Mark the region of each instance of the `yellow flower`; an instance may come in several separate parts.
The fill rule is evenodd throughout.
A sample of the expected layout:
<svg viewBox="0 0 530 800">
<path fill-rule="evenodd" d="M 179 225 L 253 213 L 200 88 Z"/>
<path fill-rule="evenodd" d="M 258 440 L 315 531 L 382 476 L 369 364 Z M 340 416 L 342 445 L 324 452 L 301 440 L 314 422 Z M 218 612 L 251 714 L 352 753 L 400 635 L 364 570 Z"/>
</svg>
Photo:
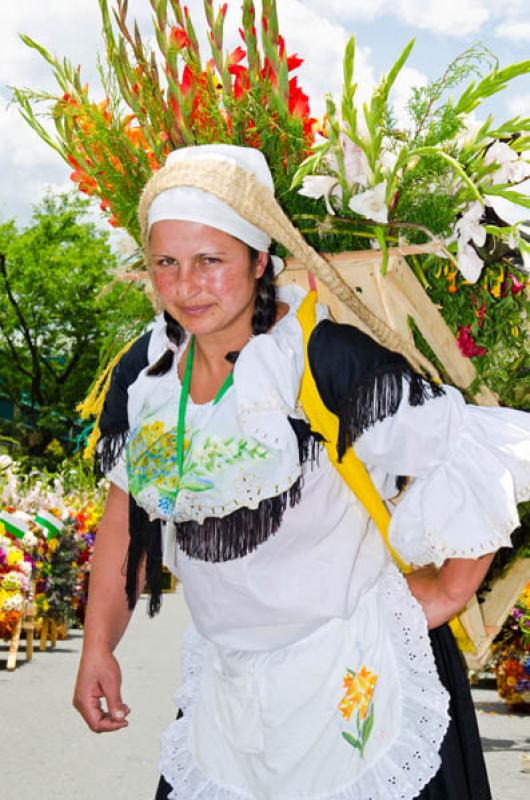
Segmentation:
<svg viewBox="0 0 530 800">
<path fill-rule="evenodd" d="M 375 685 L 377 681 L 377 675 L 369 670 L 363 665 L 359 671 L 355 674 L 350 671 L 346 674 L 343 680 L 343 685 L 346 691 L 338 706 L 338 710 L 345 719 L 350 720 L 353 713 L 357 708 L 359 712 L 361 719 L 365 719 L 373 696 Z"/>
<path fill-rule="evenodd" d="M 23 560 L 23 555 L 21 551 L 15 548 L 10 548 L 8 552 L 7 558 L 7 562 L 9 566 L 15 565 Z"/>
</svg>

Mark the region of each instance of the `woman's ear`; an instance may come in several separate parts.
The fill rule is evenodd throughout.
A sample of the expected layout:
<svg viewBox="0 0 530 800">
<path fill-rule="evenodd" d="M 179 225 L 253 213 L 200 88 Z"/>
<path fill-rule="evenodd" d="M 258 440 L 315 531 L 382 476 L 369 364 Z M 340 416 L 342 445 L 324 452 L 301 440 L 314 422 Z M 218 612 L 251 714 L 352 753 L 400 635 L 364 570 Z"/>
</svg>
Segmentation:
<svg viewBox="0 0 530 800">
<path fill-rule="evenodd" d="M 269 259 L 269 252 L 259 252 L 255 262 L 255 276 L 258 280 L 262 277 L 267 267 Z"/>
</svg>

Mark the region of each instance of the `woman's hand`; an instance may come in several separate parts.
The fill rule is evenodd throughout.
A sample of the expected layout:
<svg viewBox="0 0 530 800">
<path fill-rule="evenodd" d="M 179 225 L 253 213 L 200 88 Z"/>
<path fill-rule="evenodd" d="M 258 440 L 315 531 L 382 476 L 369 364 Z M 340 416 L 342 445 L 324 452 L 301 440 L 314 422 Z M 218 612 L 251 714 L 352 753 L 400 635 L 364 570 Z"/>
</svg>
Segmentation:
<svg viewBox="0 0 530 800">
<path fill-rule="evenodd" d="M 83 654 L 80 664 L 73 699 L 73 705 L 83 718 L 92 731 L 99 733 L 116 731 L 128 726 L 127 716 L 130 712 L 128 706 L 123 703 L 121 695 L 121 671 L 118 662 L 112 653 L 108 651 L 99 651 L 95 653 Z M 101 700 L 105 700 L 106 710 L 102 705 Z"/>
<path fill-rule="evenodd" d="M 129 538 L 128 527 L 128 494 L 111 484 L 104 514 L 98 529 L 90 575 L 88 601 L 85 618 L 83 651 L 74 692 L 73 704 L 92 731 L 99 733 L 118 730 L 128 725 L 126 717 L 129 712 L 121 697 L 121 670 L 113 653 L 125 630 L 131 615 L 125 595 L 125 579 L 122 573 L 122 566 L 126 558 Z M 141 570 L 139 587 L 144 578 Z"/>
<path fill-rule="evenodd" d="M 494 557 L 494 553 L 483 556 L 477 559 L 448 559 L 439 570 L 431 566 L 424 567 L 416 570 L 405 576 L 411 592 L 422 607 L 430 630 L 449 621 L 465 607 L 480 585 Z"/>
</svg>

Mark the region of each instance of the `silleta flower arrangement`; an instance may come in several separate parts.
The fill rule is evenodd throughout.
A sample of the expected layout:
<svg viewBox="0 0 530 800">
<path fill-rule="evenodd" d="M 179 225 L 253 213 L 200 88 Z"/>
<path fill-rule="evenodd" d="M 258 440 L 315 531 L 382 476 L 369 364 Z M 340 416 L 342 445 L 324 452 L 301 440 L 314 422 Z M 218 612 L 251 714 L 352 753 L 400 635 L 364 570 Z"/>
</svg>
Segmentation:
<svg viewBox="0 0 530 800">
<path fill-rule="evenodd" d="M 105 44 L 101 73 L 106 99 L 94 102 L 77 66 L 53 57 L 45 48 L 23 35 L 24 43 L 40 52 L 50 66 L 60 88 L 57 95 L 17 88 L 13 95 L 27 123 L 73 168 L 72 178 L 79 190 L 97 198 L 111 225 L 125 228 L 140 246 L 136 208 L 141 188 L 171 150 L 187 145 L 216 141 L 260 147 L 271 165 L 279 201 L 313 246 L 328 253 L 376 246 L 382 250 L 384 272 L 388 247 L 426 243 L 430 253 L 407 257 L 410 265 L 454 332 L 463 355 L 473 359 L 480 376 L 506 405 L 525 406 L 530 395 L 527 347 L 528 275 L 530 263 L 530 228 L 526 227 L 530 205 L 530 118 L 515 117 L 499 124 L 490 117 L 479 120 L 481 102 L 504 89 L 512 79 L 530 72 L 530 60 L 500 69 L 494 56 L 481 45 L 471 47 L 453 61 L 440 78 L 411 92 L 407 123 L 397 123 L 392 105 L 391 90 L 414 45 L 409 43 L 362 107 L 356 96 L 354 38 L 349 39 L 344 56 L 344 85 L 339 104 L 327 96 L 325 117 L 319 121 L 311 116 L 309 100 L 294 74 L 304 61 L 289 51 L 279 29 L 275 0 L 263 0 L 261 19 L 257 19 L 254 1 L 242 1 L 241 45 L 228 52 L 223 44 L 227 2 L 216 9 L 212 0 L 204 1 L 204 23 L 209 51 L 205 57 L 189 10 L 177 0 L 149 0 L 153 10 L 153 36 L 147 41 L 128 19 L 126 0 L 99 0 Z M 40 121 L 41 112 L 52 118 L 54 134 Z"/>
<path fill-rule="evenodd" d="M 497 682 L 498 692 L 501 698 L 511 705 L 530 707 L 530 583 L 529 581 L 505 623 L 494 646 L 494 655 L 493 660 Z"/>
<path fill-rule="evenodd" d="M 0 539 L 0 633 L 12 631 L 24 608 L 24 601 L 30 586 L 30 580 L 34 580 L 37 618 L 52 617 L 66 628 L 83 623 L 86 604 L 89 572 L 95 538 L 102 510 L 104 486 L 94 487 L 94 482 L 83 487 L 74 465 L 50 477 L 48 481 L 39 474 L 25 474 L 17 464 L 4 456 L 0 479 L 0 522 L 3 526 L 4 538 Z M 9 611 L 10 617 L 1 616 Z"/>
</svg>

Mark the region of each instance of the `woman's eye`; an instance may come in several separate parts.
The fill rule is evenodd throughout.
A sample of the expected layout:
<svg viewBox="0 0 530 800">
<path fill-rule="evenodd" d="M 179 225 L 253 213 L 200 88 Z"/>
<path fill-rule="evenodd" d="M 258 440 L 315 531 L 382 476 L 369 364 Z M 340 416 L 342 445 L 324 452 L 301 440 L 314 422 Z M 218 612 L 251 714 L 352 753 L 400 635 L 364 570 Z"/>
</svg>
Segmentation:
<svg viewBox="0 0 530 800">
<path fill-rule="evenodd" d="M 207 265 L 210 264 L 210 265 L 217 264 L 221 263 L 221 259 L 216 257 L 209 257 L 205 256 L 207 257 L 203 257 L 202 262 L 203 263 Z"/>
<path fill-rule="evenodd" d="M 160 258 L 156 260 L 156 265 L 164 267 L 165 266 L 174 266 L 176 262 L 174 258 L 168 257 L 163 257 L 165 258 Z"/>
</svg>

